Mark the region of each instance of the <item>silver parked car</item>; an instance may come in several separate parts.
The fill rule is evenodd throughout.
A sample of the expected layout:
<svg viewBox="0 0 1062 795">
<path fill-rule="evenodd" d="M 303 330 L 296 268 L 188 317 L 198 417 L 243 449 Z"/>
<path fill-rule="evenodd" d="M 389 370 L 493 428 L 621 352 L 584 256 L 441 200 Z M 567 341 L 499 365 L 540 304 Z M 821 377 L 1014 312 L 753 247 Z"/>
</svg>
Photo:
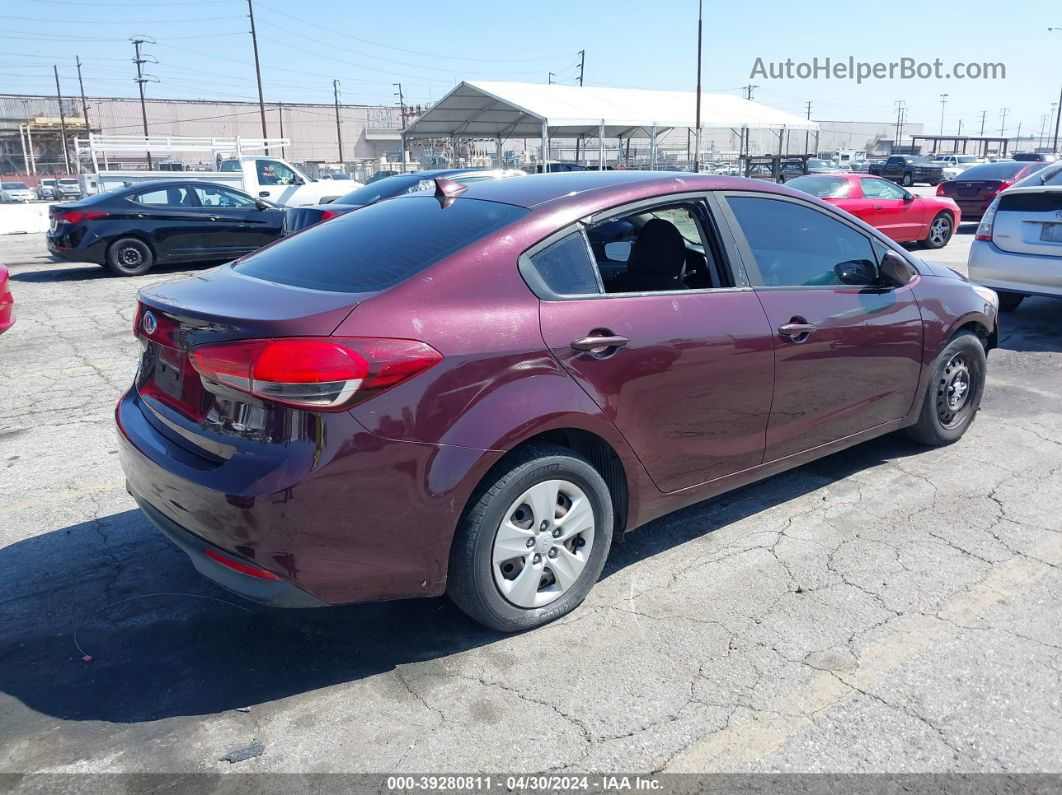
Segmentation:
<svg viewBox="0 0 1062 795">
<path fill-rule="evenodd" d="M 57 191 L 57 180 L 53 178 L 44 178 L 39 180 L 36 190 L 37 198 L 43 200 L 49 200 L 59 198 Z"/>
<path fill-rule="evenodd" d="M 969 278 L 974 282 L 993 288 L 999 295 L 1001 311 L 1014 311 L 1027 295 L 1041 295 L 1062 298 L 1062 163 L 1051 165 L 1031 174 L 997 196 L 984 214 L 971 247 L 968 264 Z"/>
<path fill-rule="evenodd" d="M 9 182 L 0 182 L 0 202 L 4 203 L 29 202 L 35 199 L 35 194 L 24 182 L 11 181 Z"/>
</svg>

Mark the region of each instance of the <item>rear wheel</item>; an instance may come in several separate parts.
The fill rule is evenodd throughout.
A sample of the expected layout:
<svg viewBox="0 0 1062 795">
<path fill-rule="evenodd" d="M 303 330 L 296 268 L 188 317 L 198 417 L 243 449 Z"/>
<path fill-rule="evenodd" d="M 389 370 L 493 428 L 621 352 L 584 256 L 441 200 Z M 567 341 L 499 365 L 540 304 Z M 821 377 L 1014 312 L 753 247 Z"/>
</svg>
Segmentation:
<svg viewBox="0 0 1062 795">
<path fill-rule="evenodd" d="M 903 175 L 902 184 L 907 187 L 913 186 L 914 183 L 912 175 L 908 173 Z"/>
<path fill-rule="evenodd" d="M 923 246 L 933 249 L 938 249 L 944 247 L 950 240 L 954 232 L 954 226 L 952 218 L 947 212 L 940 212 L 933 220 L 930 225 L 928 234 L 926 238 L 920 241 Z"/>
<path fill-rule="evenodd" d="M 510 632 L 534 628 L 567 614 L 581 603 L 600 575 L 611 543 L 613 524 L 612 502 L 604 479 L 587 461 L 567 448 L 544 444 L 528 448 L 514 456 L 505 470 L 491 474 L 460 523 L 452 547 L 447 588 L 448 594 L 458 607 L 481 624 L 499 631 Z"/>
<path fill-rule="evenodd" d="M 907 434 L 916 441 L 933 446 L 940 446 L 952 443 L 961 438 L 973 420 L 981 401 L 986 375 L 986 352 L 979 339 L 972 332 L 960 332 L 941 352 L 935 361 L 918 422 L 907 430 Z"/>
<path fill-rule="evenodd" d="M 116 274 L 122 276 L 133 276 L 145 274 L 154 265 L 154 255 L 150 247 L 141 240 L 134 238 L 123 238 L 112 243 L 107 252 L 107 267 Z"/>
<path fill-rule="evenodd" d="M 1022 294 L 1004 291 L 996 291 L 999 298 L 999 308 L 1001 312 L 1011 312 L 1017 309 L 1024 300 L 1026 296 Z"/>
</svg>

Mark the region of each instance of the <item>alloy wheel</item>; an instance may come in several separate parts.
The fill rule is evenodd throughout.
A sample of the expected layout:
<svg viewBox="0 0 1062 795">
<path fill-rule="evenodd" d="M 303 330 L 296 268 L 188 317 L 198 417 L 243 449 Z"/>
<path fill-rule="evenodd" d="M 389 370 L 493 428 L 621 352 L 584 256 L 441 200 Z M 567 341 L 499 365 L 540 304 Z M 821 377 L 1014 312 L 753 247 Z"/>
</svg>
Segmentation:
<svg viewBox="0 0 1062 795">
<path fill-rule="evenodd" d="M 593 547 L 595 527 L 595 514 L 589 499 L 579 487 L 567 480 L 548 480 L 533 485 L 511 504 L 496 532 L 492 553 L 492 570 L 496 587 L 505 599 L 517 607 L 529 609 L 542 607 L 558 599 L 578 581 L 588 561 Z"/>
<path fill-rule="evenodd" d="M 939 217 L 933 221 L 930 230 L 930 239 L 933 244 L 938 245 L 944 245 L 947 241 L 951 232 L 951 223 L 946 217 Z"/>
</svg>

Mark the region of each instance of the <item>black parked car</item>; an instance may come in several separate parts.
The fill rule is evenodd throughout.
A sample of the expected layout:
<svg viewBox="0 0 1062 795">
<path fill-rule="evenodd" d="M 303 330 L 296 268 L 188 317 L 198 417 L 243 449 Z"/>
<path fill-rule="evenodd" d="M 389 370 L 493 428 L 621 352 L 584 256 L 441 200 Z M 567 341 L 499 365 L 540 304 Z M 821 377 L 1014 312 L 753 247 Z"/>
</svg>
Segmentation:
<svg viewBox="0 0 1062 795">
<path fill-rule="evenodd" d="M 526 175 L 523 171 L 516 170 L 475 168 L 427 170 L 408 174 L 399 174 L 372 181 L 329 203 L 315 206 L 288 208 L 284 233 L 288 235 L 313 225 L 382 200 L 425 190 L 434 190 L 433 179 L 442 178 L 468 184 L 481 181 Z"/>
<path fill-rule="evenodd" d="M 49 207 L 50 228 L 47 234 L 47 247 L 54 256 L 67 260 L 96 263 L 107 267 L 117 275 L 132 276 L 145 273 L 155 264 L 228 261 L 251 252 L 279 238 L 283 231 L 285 210 L 230 187 L 212 183 L 187 180 L 141 182 L 129 187 L 105 192 L 76 201 Z"/>
</svg>

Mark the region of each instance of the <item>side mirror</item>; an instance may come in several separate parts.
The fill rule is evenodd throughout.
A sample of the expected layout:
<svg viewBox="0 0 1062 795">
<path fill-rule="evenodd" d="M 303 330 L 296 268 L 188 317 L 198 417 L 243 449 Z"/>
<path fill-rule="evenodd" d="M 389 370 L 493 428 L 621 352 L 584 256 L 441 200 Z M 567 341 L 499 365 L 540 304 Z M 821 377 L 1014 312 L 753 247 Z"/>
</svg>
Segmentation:
<svg viewBox="0 0 1062 795">
<path fill-rule="evenodd" d="M 612 261 L 621 262 L 627 262 L 630 256 L 632 248 L 632 243 L 625 241 L 607 243 L 604 247 L 604 252 L 607 259 Z"/>
<path fill-rule="evenodd" d="M 914 200 L 915 196 L 909 192 L 905 192 L 903 196 L 903 202 L 910 202 Z"/>
<path fill-rule="evenodd" d="M 855 286 L 868 286 L 877 284 L 879 279 L 878 270 L 870 260 L 858 259 L 840 262 L 834 266 L 834 271 L 838 280 L 841 284 Z"/>
<path fill-rule="evenodd" d="M 255 207 L 259 210 L 265 210 L 270 208 L 270 205 L 260 199 L 255 199 L 254 201 Z"/>
<path fill-rule="evenodd" d="M 907 285 L 917 275 L 917 271 L 899 254 L 892 250 L 887 250 L 883 256 L 880 271 L 882 281 L 889 286 L 901 287 Z"/>
</svg>

